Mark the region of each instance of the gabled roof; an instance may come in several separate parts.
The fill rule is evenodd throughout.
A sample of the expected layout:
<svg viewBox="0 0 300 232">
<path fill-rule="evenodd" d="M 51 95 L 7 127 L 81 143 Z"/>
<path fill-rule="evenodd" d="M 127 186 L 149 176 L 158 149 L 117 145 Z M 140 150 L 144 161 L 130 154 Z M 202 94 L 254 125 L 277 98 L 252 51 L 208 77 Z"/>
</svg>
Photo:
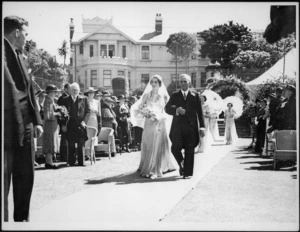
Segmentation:
<svg viewBox="0 0 300 232">
<path fill-rule="evenodd" d="M 95 30 L 96 31 L 90 33 L 74 32 L 73 39 L 72 38 L 72 43 L 78 43 L 95 34 L 101 32 L 104 28 L 108 27 L 124 36 L 126 38 L 134 43 L 136 43 L 136 40 L 135 40 L 111 24 L 111 23 L 108 22 L 104 24 L 99 28 Z"/>
</svg>

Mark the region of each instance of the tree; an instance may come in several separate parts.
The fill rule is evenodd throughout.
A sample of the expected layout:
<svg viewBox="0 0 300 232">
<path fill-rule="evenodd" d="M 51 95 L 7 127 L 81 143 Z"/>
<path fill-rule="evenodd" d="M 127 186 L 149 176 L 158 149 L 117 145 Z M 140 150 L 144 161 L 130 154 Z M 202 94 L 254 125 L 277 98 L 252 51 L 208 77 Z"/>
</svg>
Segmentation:
<svg viewBox="0 0 300 232">
<path fill-rule="evenodd" d="M 58 50 L 58 54 L 64 58 L 64 62 L 63 66 L 65 69 L 65 64 L 66 56 L 68 52 L 67 42 L 66 40 L 63 40 L 62 45 Z"/>
<path fill-rule="evenodd" d="M 223 71 L 225 75 L 231 72 L 229 72 L 233 67 L 231 61 L 235 58 L 240 47 L 240 43 L 243 37 L 250 35 L 250 30 L 242 24 L 243 25 L 235 24 L 231 20 L 228 24 L 218 25 L 198 33 L 202 39 L 203 38 L 204 42 L 201 46 L 200 51 L 202 59 L 206 57 L 210 58 L 212 63 L 219 62 Z"/>
<path fill-rule="evenodd" d="M 168 49 L 167 51 L 173 55 L 175 56 L 176 68 L 176 78 L 177 76 L 177 65 L 178 57 L 180 57 L 185 61 L 185 65 L 186 71 L 187 73 L 187 61 L 191 54 L 196 53 L 197 53 L 197 50 L 198 44 L 196 36 L 193 34 L 188 33 L 184 32 L 181 32 L 177 33 L 171 34 L 166 42 L 166 45 Z"/>
<path fill-rule="evenodd" d="M 263 37 L 262 33 L 252 33 L 247 36 L 244 36 L 241 41 L 241 47 L 236 57 L 232 60 L 233 70 L 232 72 L 238 76 L 242 79 L 247 82 L 259 76 L 276 63 L 280 59 L 289 51 L 295 46 L 295 36 L 296 35 L 292 34 L 287 37 L 280 40 L 273 44 L 269 44 Z"/>
</svg>

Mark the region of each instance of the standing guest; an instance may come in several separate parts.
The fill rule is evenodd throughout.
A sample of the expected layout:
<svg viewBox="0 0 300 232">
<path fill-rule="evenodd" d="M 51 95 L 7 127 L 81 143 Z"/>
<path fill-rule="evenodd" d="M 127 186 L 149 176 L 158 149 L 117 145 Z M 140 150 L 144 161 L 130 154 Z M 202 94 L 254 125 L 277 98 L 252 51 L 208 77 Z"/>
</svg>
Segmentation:
<svg viewBox="0 0 300 232">
<path fill-rule="evenodd" d="M 43 146 L 43 154 L 45 154 L 46 155 L 45 160 L 46 158 L 45 167 L 47 169 L 58 169 L 56 168 L 58 167 L 53 164 L 53 156 L 57 153 L 59 153 L 59 129 L 57 117 L 62 116 L 60 112 L 56 112 L 56 109 L 57 105 L 54 100 L 57 92 L 59 91 L 55 85 L 50 84 L 46 87 L 45 91 L 47 95 L 46 96 L 44 104 L 44 123 Z"/>
<path fill-rule="evenodd" d="M 90 106 L 90 116 L 88 121 L 87 126 L 93 127 L 97 129 L 99 135 L 101 128 L 101 112 L 100 101 L 94 99 L 95 93 L 97 90 L 92 87 L 91 87 L 87 89 L 84 94 L 88 97 L 88 101 Z M 89 139 L 85 144 L 85 155 L 86 157 L 90 157 L 90 145 L 91 141 Z"/>
<path fill-rule="evenodd" d="M 64 121 L 60 120 L 58 120 L 59 126 L 60 127 L 59 134 L 61 135 L 60 146 L 60 155 L 61 161 L 67 161 L 68 153 L 68 148 L 66 136 L 66 133 L 62 131 L 62 125 L 66 124 L 65 123 Z M 60 107 L 62 104 L 63 98 L 70 96 L 71 92 L 70 83 L 66 83 L 62 92 L 62 95 L 58 98 L 57 103 Z M 62 117 L 61 119 L 63 119 Z"/>
<path fill-rule="evenodd" d="M 170 133 L 170 137 L 172 144 L 171 149 L 174 156 L 180 168 L 179 173 L 185 180 L 193 176 L 194 162 L 194 152 L 195 148 L 199 143 L 199 129 L 201 137 L 205 136 L 205 127 L 201 104 L 200 99 L 198 93 L 191 92 L 189 87 L 191 83 L 191 77 L 186 74 L 180 74 L 180 80 L 181 90 L 174 92 L 166 105 L 165 109 L 167 114 L 173 115 L 173 119 Z M 185 155 L 183 158 L 182 150 L 185 149 Z"/>
<path fill-rule="evenodd" d="M 120 95 L 118 98 L 119 104 L 115 106 L 114 110 L 116 114 L 116 117 L 118 125 L 118 133 L 121 143 L 121 147 L 122 151 L 123 149 L 127 152 L 130 152 L 129 148 L 130 136 L 129 122 L 128 120 L 130 116 L 130 113 L 129 108 L 125 103 L 125 97 L 124 95 Z M 124 147 L 125 144 L 125 149 Z"/>
<path fill-rule="evenodd" d="M 38 90 L 35 95 L 36 97 L 37 105 L 40 113 L 41 119 L 44 119 L 43 111 L 45 98 L 46 95 L 44 90 Z"/>
<path fill-rule="evenodd" d="M 256 141 L 256 132 L 257 126 L 255 122 L 255 120 L 259 106 L 259 99 L 256 99 L 255 103 L 251 101 L 247 104 L 251 105 L 249 107 L 249 113 L 248 113 L 250 129 L 251 139 L 252 139 L 250 145 L 246 148 L 249 149 L 253 149 Z"/>
<path fill-rule="evenodd" d="M 77 151 L 78 165 L 81 166 L 85 166 L 84 161 L 83 148 L 87 139 L 87 133 L 86 128 L 90 115 L 90 106 L 87 97 L 79 94 L 80 88 L 78 83 L 75 82 L 71 84 L 71 95 L 62 99 L 62 105 L 65 106 L 69 113 L 70 118 L 67 124 L 62 126 L 62 131 L 66 133 L 66 137 L 68 145 L 68 162 L 70 166 L 74 166 L 76 162 L 76 156 L 75 158 L 76 149 L 77 147 Z"/>
<path fill-rule="evenodd" d="M 270 132 L 276 130 L 296 130 L 296 88 L 292 85 L 287 85 L 284 91 L 284 99 L 279 105 L 275 114 L 274 123 L 273 121 L 272 127 L 267 131 Z"/>
<path fill-rule="evenodd" d="M 4 89 L 5 102 L 5 109 L 9 109 L 5 113 L 5 131 L 4 170 L 5 170 L 4 177 L 4 199 L 5 205 L 4 216 L 4 220 L 8 222 L 8 209 L 7 207 L 9 190 L 12 177 L 14 206 L 14 221 L 19 222 L 29 221 L 29 216 L 30 202 L 34 180 L 34 159 L 35 155 L 34 148 L 34 137 L 40 137 L 43 132 L 42 122 L 35 98 L 31 79 L 25 66 L 23 58 L 21 54 L 24 48 L 27 34 L 26 29 L 28 22 L 24 19 L 17 16 L 9 16 L 4 18 L 4 45 L 5 81 L 9 89 Z M 7 102 L 12 103 L 11 107 L 7 107 Z M 25 129 L 21 130 L 20 126 Z"/>
<path fill-rule="evenodd" d="M 266 99 L 262 99 L 260 102 L 260 107 L 257 113 L 256 121 L 257 127 L 257 135 L 255 148 L 255 152 L 258 153 L 262 153 L 262 150 L 264 146 L 265 140 L 266 127 L 267 109 L 267 101 Z"/>
<path fill-rule="evenodd" d="M 232 109 L 233 105 L 232 103 L 228 103 L 227 105 L 228 109 L 225 110 L 224 115 L 225 131 L 225 135 L 226 145 L 228 145 L 232 144 L 237 141 L 238 136 L 237 135 L 234 118 L 236 114 L 235 110 Z"/>
<path fill-rule="evenodd" d="M 112 155 L 113 156 L 115 156 L 116 151 L 115 138 L 117 134 L 116 132 L 117 130 L 118 124 L 116 120 L 116 116 L 111 106 L 114 102 L 114 100 L 110 98 L 112 97 L 107 96 L 103 98 L 103 104 L 101 109 L 102 121 L 102 127 L 108 127 L 114 129 L 114 135 L 111 147 Z"/>
<path fill-rule="evenodd" d="M 201 153 L 205 152 L 206 146 L 207 148 L 208 140 L 208 135 L 210 115 L 210 111 L 209 106 L 206 102 L 207 101 L 207 97 L 204 95 L 200 95 L 201 102 L 202 106 L 203 116 L 204 116 L 205 132 L 205 136 L 203 137 L 200 136 L 200 141 L 199 145 L 198 150 L 197 152 Z"/>
<path fill-rule="evenodd" d="M 273 122 L 274 122 L 276 110 L 281 102 L 282 100 L 282 95 L 283 89 L 281 87 L 277 87 L 275 93 L 275 98 L 272 93 L 271 95 L 272 99 L 270 100 L 269 107 L 270 118 L 269 123 L 269 124 L 267 125 L 272 126 Z"/>
</svg>

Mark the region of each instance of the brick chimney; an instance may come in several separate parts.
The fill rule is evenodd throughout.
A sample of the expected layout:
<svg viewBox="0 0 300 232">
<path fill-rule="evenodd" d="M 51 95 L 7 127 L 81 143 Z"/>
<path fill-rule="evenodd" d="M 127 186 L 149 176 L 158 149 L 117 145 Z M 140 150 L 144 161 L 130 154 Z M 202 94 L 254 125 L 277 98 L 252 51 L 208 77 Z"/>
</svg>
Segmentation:
<svg viewBox="0 0 300 232">
<path fill-rule="evenodd" d="M 74 31 L 74 27 L 73 18 L 69 18 L 71 19 L 70 25 L 69 23 L 70 36 L 70 40 L 71 42 L 73 37 Z"/>
<path fill-rule="evenodd" d="M 155 33 L 158 34 L 162 34 L 162 22 L 163 20 L 160 13 L 158 14 L 156 14 L 155 21 Z"/>
</svg>

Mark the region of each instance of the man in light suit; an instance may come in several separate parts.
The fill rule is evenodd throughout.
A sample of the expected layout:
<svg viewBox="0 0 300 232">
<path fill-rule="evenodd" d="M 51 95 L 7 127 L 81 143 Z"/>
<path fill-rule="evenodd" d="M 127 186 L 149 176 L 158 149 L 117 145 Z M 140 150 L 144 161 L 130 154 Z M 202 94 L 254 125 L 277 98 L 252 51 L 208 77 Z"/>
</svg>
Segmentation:
<svg viewBox="0 0 300 232">
<path fill-rule="evenodd" d="M 191 81 L 191 77 L 186 74 L 181 74 L 179 78 L 180 78 L 181 90 L 175 92 L 171 95 L 170 99 L 166 105 L 165 109 L 167 113 L 173 116 L 172 126 L 171 124 L 170 138 L 172 145 L 171 150 L 179 166 L 179 170 L 180 174 L 184 179 L 188 179 L 193 176 L 194 160 L 194 152 L 195 148 L 199 143 L 199 129 L 202 138 L 205 134 L 204 129 L 205 131 L 204 117 L 202 111 L 202 107 L 199 96 L 197 92 L 192 92 L 189 88 Z M 184 159 L 181 151 L 183 148 L 185 151 L 185 155 Z"/>
<path fill-rule="evenodd" d="M 76 161 L 75 158 L 76 149 L 75 144 L 77 144 L 78 166 L 85 166 L 84 161 L 85 161 L 83 153 L 83 148 L 87 139 L 87 132 L 86 128 L 90 115 L 90 106 L 87 97 L 79 94 L 80 90 L 79 84 L 75 82 L 71 84 L 71 95 L 66 97 L 62 99 L 61 105 L 64 105 L 67 109 L 70 115 L 70 119 L 67 124 L 62 126 L 62 131 L 66 133 L 66 137 L 68 145 L 68 162 L 70 166 L 74 166 Z"/>
<path fill-rule="evenodd" d="M 20 111 L 21 115 L 12 115 L 17 118 L 19 127 L 11 128 L 12 129 L 9 133 L 9 127 L 14 125 L 9 123 L 11 114 L 4 114 L 5 130 L 6 133 L 4 138 L 5 142 L 4 162 L 5 172 L 4 201 L 7 202 L 11 179 L 12 177 L 14 206 L 14 221 L 20 222 L 29 221 L 29 215 L 30 201 L 33 187 L 34 177 L 34 159 L 35 155 L 34 142 L 34 137 L 40 137 L 43 132 L 42 122 L 35 98 L 31 79 L 28 75 L 28 72 L 22 54 L 24 47 L 27 34 L 26 29 L 28 23 L 25 19 L 15 16 L 9 16 L 4 18 L 4 49 L 5 83 L 9 83 L 11 90 L 5 88 L 5 97 L 4 102 L 11 101 L 11 97 L 17 100 L 17 105 L 11 106 L 16 110 L 15 114 Z M 20 133 L 20 120 L 24 129 L 21 140 L 15 136 L 9 136 L 10 133 Z M 5 213 L 5 221 L 8 221 L 8 211 L 6 208 Z M 12 95 L 8 94 L 12 90 Z"/>
</svg>

